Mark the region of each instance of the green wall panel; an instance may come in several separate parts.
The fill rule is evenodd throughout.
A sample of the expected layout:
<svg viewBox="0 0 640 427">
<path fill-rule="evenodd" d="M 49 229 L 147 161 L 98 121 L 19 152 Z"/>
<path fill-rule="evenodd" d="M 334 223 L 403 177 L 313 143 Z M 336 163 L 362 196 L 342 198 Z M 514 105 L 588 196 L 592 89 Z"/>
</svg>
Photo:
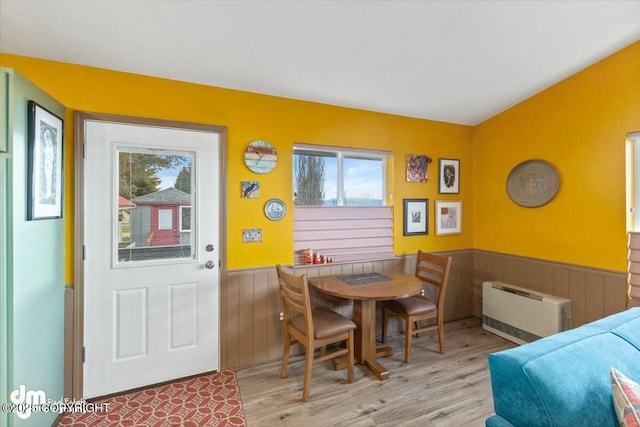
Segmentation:
<svg viewBox="0 0 640 427">
<path fill-rule="evenodd" d="M 6 208 L 2 213 L 2 219 L 6 227 L 6 234 L 3 238 L 2 263 L 6 264 L 6 274 L 3 273 L 5 293 L 0 311 L 3 316 L 3 337 L 6 341 L 6 350 L 0 354 L 3 358 L 2 364 L 6 369 L 3 397 L 23 384 L 27 390 L 44 390 L 48 398 L 55 401 L 63 399 L 64 287 L 64 225 L 62 219 L 27 221 L 27 102 L 32 100 L 59 116 L 64 118 L 64 107 L 40 89 L 16 73 L 12 73 L 12 78 L 4 94 L 6 102 L 8 96 L 12 130 L 7 139 L 8 152 L 5 156 L 6 178 L 2 183 L 2 192 L 6 197 Z M 34 413 L 24 420 L 14 415 L 0 421 L 9 426 L 38 426 L 51 425 L 58 414 L 44 413 Z"/>
</svg>

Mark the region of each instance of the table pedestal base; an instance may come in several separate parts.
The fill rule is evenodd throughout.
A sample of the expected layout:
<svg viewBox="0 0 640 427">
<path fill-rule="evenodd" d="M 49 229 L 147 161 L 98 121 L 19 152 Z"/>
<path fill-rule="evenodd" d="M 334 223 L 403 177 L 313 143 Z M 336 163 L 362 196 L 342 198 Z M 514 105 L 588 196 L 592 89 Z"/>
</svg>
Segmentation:
<svg viewBox="0 0 640 427">
<path fill-rule="evenodd" d="M 386 368 L 377 361 L 377 357 L 389 357 L 394 354 L 394 350 L 388 346 L 376 348 L 376 359 L 363 361 L 358 359 L 353 361 L 356 364 L 361 364 L 367 366 L 379 380 L 385 380 L 389 378 L 389 373 Z M 332 361 L 334 369 L 341 370 L 346 368 L 346 358 L 337 358 Z"/>
<path fill-rule="evenodd" d="M 393 349 L 387 346 L 376 348 L 375 331 L 375 301 L 369 300 L 355 300 L 353 308 L 353 320 L 357 326 L 354 336 L 355 341 L 354 350 L 354 363 L 359 364 L 366 365 L 379 380 L 386 380 L 389 376 L 389 372 L 377 360 L 378 357 L 388 357 L 393 355 Z M 334 359 L 333 365 L 335 369 L 344 369 L 346 366 L 346 358 Z"/>
</svg>

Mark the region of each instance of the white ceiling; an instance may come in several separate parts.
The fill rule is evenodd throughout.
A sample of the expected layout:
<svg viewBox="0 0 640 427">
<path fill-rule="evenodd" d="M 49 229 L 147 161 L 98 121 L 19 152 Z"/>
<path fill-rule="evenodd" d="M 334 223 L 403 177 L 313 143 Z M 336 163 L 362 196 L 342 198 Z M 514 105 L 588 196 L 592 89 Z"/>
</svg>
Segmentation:
<svg viewBox="0 0 640 427">
<path fill-rule="evenodd" d="M 49 0 L 0 0 L 0 52 L 11 53 L 272 95 L 454 123 L 474 125 L 482 121 L 640 39 L 640 0 L 612 1 L 472 1 L 265 1 L 159 0 L 153 1 Z"/>
</svg>

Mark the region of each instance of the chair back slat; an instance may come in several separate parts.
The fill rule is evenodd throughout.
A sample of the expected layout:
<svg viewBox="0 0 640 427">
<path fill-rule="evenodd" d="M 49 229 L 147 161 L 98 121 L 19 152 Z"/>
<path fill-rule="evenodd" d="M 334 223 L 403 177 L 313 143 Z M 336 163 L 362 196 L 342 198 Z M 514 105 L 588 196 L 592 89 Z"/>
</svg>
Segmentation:
<svg viewBox="0 0 640 427">
<path fill-rule="evenodd" d="M 440 300 L 444 300 L 452 258 L 450 257 L 445 257 L 419 251 L 417 256 L 416 269 L 415 275 L 425 282 L 438 287 L 439 288 L 438 305 L 440 307 Z"/>
</svg>

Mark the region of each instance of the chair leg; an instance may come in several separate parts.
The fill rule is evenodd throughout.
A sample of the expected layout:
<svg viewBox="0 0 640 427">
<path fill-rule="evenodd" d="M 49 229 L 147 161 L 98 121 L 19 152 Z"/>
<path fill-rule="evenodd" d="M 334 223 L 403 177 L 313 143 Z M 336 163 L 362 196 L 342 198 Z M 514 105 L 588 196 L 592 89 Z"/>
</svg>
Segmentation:
<svg viewBox="0 0 640 427">
<path fill-rule="evenodd" d="M 281 377 L 284 378 L 287 376 L 288 362 L 290 346 L 291 339 L 285 325 L 285 331 L 283 339 L 283 352 L 281 372 Z"/>
<path fill-rule="evenodd" d="M 382 319 L 382 323 L 381 342 L 384 343 L 386 342 L 387 328 L 388 317 L 387 314 L 387 310 L 384 306 L 382 310 L 383 314 Z"/>
<path fill-rule="evenodd" d="M 347 341 L 347 347 L 348 351 L 347 356 L 347 379 L 348 383 L 352 383 L 354 374 L 354 333 L 352 329 L 348 334 L 349 334 Z"/>
<path fill-rule="evenodd" d="M 418 323 L 417 319 L 414 323 L 414 330 L 417 330 L 418 328 Z M 419 338 L 419 333 L 415 333 L 416 338 Z"/>
<path fill-rule="evenodd" d="M 308 399 L 313 366 L 314 362 L 314 351 L 313 346 L 308 346 L 306 349 L 305 366 L 303 386 L 303 395 L 302 400 L 305 401 Z"/>
<path fill-rule="evenodd" d="M 438 333 L 439 345 L 440 353 L 444 354 L 444 333 L 443 322 L 440 318 L 438 321 Z"/>
<path fill-rule="evenodd" d="M 409 363 L 411 359 L 411 347 L 413 331 L 412 328 L 412 322 L 408 316 L 405 322 L 405 363 Z"/>
</svg>

